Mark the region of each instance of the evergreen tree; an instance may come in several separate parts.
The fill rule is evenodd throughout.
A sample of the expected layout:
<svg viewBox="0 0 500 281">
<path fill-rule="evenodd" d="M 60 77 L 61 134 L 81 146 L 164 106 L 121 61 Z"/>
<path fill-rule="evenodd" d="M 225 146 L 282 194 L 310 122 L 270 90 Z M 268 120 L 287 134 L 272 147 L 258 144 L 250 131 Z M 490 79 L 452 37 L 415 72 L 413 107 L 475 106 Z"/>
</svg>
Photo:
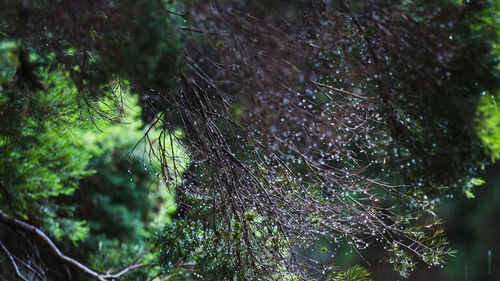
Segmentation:
<svg viewBox="0 0 500 281">
<path fill-rule="evenodd" d="M 439 267 L 451 252 L 436 214 L 441 197 L 455 193 L 470 192 L 478 173 L 489 160 L 484 151 L 497 156 L 490 125 L 478 125 L 478 119 L 494 120 L 484 108 L 484 95 L 493 99 L 499 83 L 495 18 L 499 8 L 488 1 L 326 1 L 318 0 L 288 1 L 278 4 L 271 1 L 134 1 L 130 0 L 81 2 L 61 1 L 57 6 L 45 0 L 19 1 L 0 4 L 0 35 L 18 48 L 16 62 L 2 67 L 2 131 L 5 157 L 21 157 L 14 166 L 5 165 L 17 178 L 2 173 L 3 222 L 26 232 L 23 221 L 38 225 L 55 238 L 68 234 L 57 230 L 64 215 L 60 205 L 45 199 L 71 193 L 78 178 L 84 176 L 89 154 L 78 154 L 81 161 L 71 162 L 64 149 L 41 138 L 48 132 L 64 136 L 62 120 L 74 124 L 82 116 L 99 126 L 99 119 L 114 120 L 112 106 L 119 103 L 121 93 L 114 86 L 129 87 L 145 109 L 143 118 L 160 133 L 146 132 L 147 154 L 158 163 L 157 171 L 170 186 L 179 185 L 176 192 L 183 214 L 157 234 L 155 249 L 163 273 L 178 278 L 221 278 L 225 280 L 309 280 L 313 279 L 360 280 L 368 278 L 363 267 L 340 268 L 335 265 L 335 250 L 325 251 L 331 259 L 325 263 L 309 253 L 323 240 L 337 248 L 344 244 L 361 254 L 372 246 L 385 247 L 386 258 L 403 279 L 420 263 Z M 64 104 L 54 104 L 46 114 L 44 97 L 56 96 L 65 91 L 79 103 L 80 115 L 66 113 Z M 66 264 L 92 278 L 102 280 L 113 277 L 57 256 Z M 135 205 L 128 196 L 124 206 L 145 207 L 119 226 L 126 228 L 148 211 L 147 202 Z M 92 191 L 101 203 L 111 199 L 102 212 L 113 212 L 113 192 L 101 197 L 98 190 Z M 32 144 L 32 155 L 23 155 L 31 142 L 50 144 L 46 151 Z M 70 222 L 79 229 L 70 239 L 77 240 L 86 230 L 82 223 Z M 26 163 L 36 166 L 36 173 L 21 172 Z M 65 77 L 64 83 L 54 84 L 56 77 Z M 33 121 L 36 129 L 26 134 Z M 12 195 L 13 188 L 23 191 Z"/>
</svg>

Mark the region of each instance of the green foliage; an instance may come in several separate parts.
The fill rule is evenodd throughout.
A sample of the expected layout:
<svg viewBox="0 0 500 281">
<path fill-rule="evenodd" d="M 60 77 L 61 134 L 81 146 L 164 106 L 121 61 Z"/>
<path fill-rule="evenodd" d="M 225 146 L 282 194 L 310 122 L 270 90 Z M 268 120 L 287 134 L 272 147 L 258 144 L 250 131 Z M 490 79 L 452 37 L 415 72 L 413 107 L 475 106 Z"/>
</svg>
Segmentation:
<svg viewBox="0 0 500 281">
<path fill-rule="evenodd" d="M 338 272 L 328 275 L 326 279 L 324 280 L 339 281 L 369 281 L 373 280 L 370 277 L 370 272 L 366 269 L 358 265 L 356 265 L 351 267 L 346 270 L 341 270 Z"/>
<path fill-rule="evenodd" d="M 146 130 L 139 118 L 141 109 L 137 104 L 137 98 L 129 97 L 124 83 L 117 83 L 113 90 L 123 98 L 119 101 L 104 100 L 94 108 L 106 118 L 99 118 L 79 109 L 82 102 L 68 73 L 57 67 L 40 67 L 32 69 L 32 74 L 37 75 L 42 88 L 32 88 L 38 86 L 20 75 L 21 63 L 17 44 L 3 41 L 0 45 L 1 69 L 0 86 L 0 154 L 1 160 L 0 189 L 0 209 L 39 226 L 48 234 L 56 239 L 65 252 L 82 260 L 88 259 L 92 268 L 105 271 L 111 268 L 121 268 L 131 262 L 133 257 L 141 255 L 136 262 L 153 263 L 147 242 L 153 227 L 153 217 L 157 223 L 170 221 L 170 214 L 175 211 L 175 202 L 166 186 L 156 181 L 157 164 L 151 163 L 144 153 L 151 147 L 143 141 L 139 143 Z M 149 266 L 141 268 L 126 276 L 126 280 L 145 280 L 155 271 Z M 182 151 L 177 145 L 166 141 L 166 145 L 177 151 Z M 42 59 L 31 55 L 33 65 Z"/>
<path fill-rule="evenodd" d="M 18 52 L 16 44 L 3 41 L 0 45 L 0 67 L 1 71 L 0 102 L 0 164 L 1 209 L 13 215 L 35 223 L 47 230 L 59 240 L 66 237 L 73 241 L 83 240 L 89 228 L 81 221 L 76 221 L 70 218 L 74 213 L 74 207 L 58 204 L 55 199 L 59 196 L 72 194 L 77 186 L 79 179 L 91 172 L 86 167 L 92 154 L 86 152 L 83 145 L 77 141 L 78 135 L 74 128 L 83 128 L 85 123 L 81 119 L 76 102 L 76 89 L 72 84 L 67 73 L 59 69 L 51 70 L 42 67 L 39 72 L 41 84 L 47 85 L 48 90 L 39 89 L 22 75 L 22 66 L 16 54 Z"/>
<path fill-rule="evenodd" d="M 422 249 L 422 255 L 419 257 L 421 261 L 429 267 L 442 267 L 447 257 L 455 255 L 456 251 L 450 248 L 448 239 L 444 235 L 444 229 L 441 221 L 435 217 L 430 219 L 424 224 L 417 226 L 410 226 L 403 229 L 404 233 L 411 239 L 420 245 Z M 408 249 L 408 245 L 400 242 L 393 242 L 385 246 L 388 252 L 388 262 L 401 279 L 405 279 L 409 277 L 411 272 L 416 269 L 418 262 Z"/>
<path fill-rule="evenodd" d="M 138 118 L 139 109 L 136 105 L 127 111 L 135 111 L 135 115 L 126 115 L 126 119 L 122 119 L 120 124 L 109 126 L 100 132 L 85 131 L 83 139 L 86 145 L 92 152 L 93 156 L 89 164 L 89 168 L 98 172 L 84 178 L 80 182 L 79 188 L 73 197 L 78 206 L 78 213 L 80 217 L 88 221 L 90 227 L 95 234 L 100 234 L 124 241 L 136 241 L 146 233 L 146 223 L 152 219 L 153 211 L 154 196 L 152 187 L 155 182 L 155 177 L 150 163 L 142 157 L 140 151 L 131 151 L 142 136 L 142 125 Z M 134 104 L 127 100 L 124 106 L 130 107 Z"/>
<path fill-rule="evenodd" d="M 170 279 L 241 280 L 257 278 L 260 273 L 274 279 L 294 280 L 297 264 L 280 265 L 278 260 L 290 262 L 294 247 L 303 248 L 318 234 L 357 242 L 356 249 L 364 247 L 367 234 L 386 233 L 388 220 L 396 226 L 391 231 L 412 242 L 388 239 L 388 260 L 402 279 L 417 266 L 417 259 L 430 266 L 441 266 L 445 256 L 453 254 L 436 219 L 424 222 L 429 215 L 435 216 L 438 197 L 450 191 L 463 190 L 467 198 L 475 198 L 471 188 L 485 183 L 475 175 L 487 161 L 478 147 L 482 144 L 493 161 L 500 158 L 500 112 L 493 94 L 498 85 L 498 24 L 499 4 L 492 5 L 487 1 L 390 1 L 389 9 L 372 1 L 325 1 L 346 14 L 336 18 L 345 25 L 337 31 L 348 48 L 336 55 L 321 52 L 321 57 L 332 56 L 328 69 L 306 69 L 291 83 L 284 78 L 280 83 L 299 100 L 306 76 L 337 79 L 330 68 L 346 70 L 344 79 L 363 93 L 363 98 L 376 101 L 361 109 L 365 102 L 340 99 L 325 107 L 312 101 L 301 112 L 305 98 L 292 111 L 274 100 L 282 100 L 266 79 L 290 70 L 273 61 L 291 63 L 293 72 L 301 72 L 296 65 L 319 65 L 306 53 L 304 61 L 288 62 L 286 46 L 252 46 L 243 52 L 238 51 L 248 36 L 257 44 L 261 38 L 250 36 L 248 23 L 221 29 L 225 35 L 214 43 L 222 55 L 212 60 L 202 49 L 211 42 L 201 35 L 188 43 L 178 30 L 183 17 L 216 30 L 223 11 L 242 7 L 277 12 L 291 7 L 285 17 L 293 20 L 287 30 L 274 23 L 257 30 L 296 31 L 290 26 L 316 23 L 299 17 L 308 7 L 300 1 L 289 1 L 285 4 L 274 1 L 228 1 L 211 23 L 209 12 L 194 6 L 189 15 L 180 17 L 170 12 L 172 1 L 96 1 L 91 5 L 76 1 L 62 1 L 59 6 L 44 0 L 0 3 L 0 36 L 11 39 L 0 43 L 0 209 L 36 225 L 60 241 L 81 245 L 74 253 L 89 260 L 92 267 L 103 271 L 123 265 L 139 254 L 139 261 L 149 263 L 156 257 L 161 270 L 137 271 L 125 278 L 142 281 L 161 271 Z M 197 161 L 198 182 L 185 188 L 208 196 L 186 195 L 192 215 L 172 222 L 168 214 L 175 210 L 173 199 L 163 183 L 154 183 L 158 171 L 171 181 L 168 187 L 179 185 L 189 163 L 187 154 L 177 142 L 182 138 Z M 140 143 L 141 150 L 130 152 L 145 132 L 137 114 L 131 114 L 118 100 L 126 92 L 139 93 L 147 103 L 150 95 L 157 99 L 151 110 L 161 129 L 149 131 L 149 139 Z M 404 184 L 383 194 L 372 192 L 373 181 L 367 181 L 363 162 L 376 162 L 382 159 L 358 159 L 364 148 L 380 150 L 372 158 L 383 157 L 385 179 Z M 369 116 L 355 128 L 344 123 L 346 130 L 328 127 L 345 110 Z M 328 275 L 331 280 L 369 280 L 369 271 L 357 266 Z M 254 71 L 262 88 L 240 99 L 237 88 L 247 88 L 239 75 L 251 76 Z M 143 254 L 153 223 L 166 224 L 154 237 L 154 254 Z M 362 123 L 379 130 L 363 142 L 357 134 Z M 180 118 L 187 133 L 166 131 L 168 121 Z M 313 31 L 298 29 L 299 38 L 315 49 Z M 132 116 L 130 125 L 115 124 L 120 115 Z M 219 103 L 229 103 L 226 116 L 210 119 L 224 113 Z M 160 163 L 144 159 L 144 153 L 160 158 Z M 88 128 L 90 122 L 103 130 L 102 134 Z M 345 155 L 327 159 L 333 149 Z M 351 78 L 357 72 L 366 71 L 366 78 Z M 278 122 L 276 112 L 290 113 Z M 325 103 L 330 97 L 323 93 L 317 95 Z M 260 108 L 250 111 L 245 100 Z M 244 70 L 250 60 L 256 69 Z M 270 58 L 261 65 L 262 52 Z M 318 146 L 328 145 L 327 150 L 313 150 Z M 257 131 L 249 119 L 258 120 Z M 270 87 L 273 98 L 264 96 Z M 171 90 L 186 83 L 182 91 Z M 226 37 L 237 38 L 235 46 Z M 222 69 L 231 64 L 231 72 Z"/>
<path fill-rule="evenodd" d="M 241 278 L 245 273 L 241 271 L 238 273 L 236 265 L 237 261 L 230 260 L 226 254 L 227 249 L 223 249 L 217 241 L 218 237 L 214 231 L 200 229 L 197 224 L 184 221 L 175 221 L 165 225 L 165 228 L 158 232 L 154 239 L 155 245 L 158 255 L 157 259 L 163 270 L 171 280 L 185 280 L 182 278 L 193 278 L 205 280 L 236 280 L 233 278 L 240 278 L 237 280 L 246 280 Z M 205 243 L 210 240 L 213 243 Z"/>
<path fill-rule="evenodd" d="M 409 277 L 410 271 L 414 270 L 416 266 L 416 262 L 414 260 L 407 252 L 400 248 L 399 244 L 394 243 L 389 246 L 390 247 L 388 251 L 389 255 L 388 261 L 393 267 L 394 271 L 396 271 L 401 279 L 405 279 Z"/>
<path fill-rule="evenodd" d="M 120 279 L 120 280 L 133 281 L 140 281 L 147 280 L 156 273 L 152 266 L 154 262 L 153 257 L 150 253 L 148 253 L 147 245 L 127 241 L 126 243 L 121 242 L 101 236 L 98 242 L 98 247 L 88 252 L 88 265 L 101 272 L 105 272 L 111 268 L 119 269 L 131 264 L 143 264 L 144 266 L 134 270 Z M 83 249 L 77 249 L 81 252 Z M 98 238 L 99 236 L 94 237 Z"/>
<path fill-rule="evenodd" d="M 464 192 L 467 198 L 470 199 L 476 198 L 473 192 L 472 191 L 473 188 L 479 186 L 483 185 L 486 182 L 482 179 L 478 178 L 473 178 L 465 187 Z"/>
<path fill-rule="evenodd" d="M 436 84 L 422 86 L 421 81 L 410 78 L 435 74 L 420 71 L 418 65 L 409 66 L 394 64 L 392 72 L 401 87 L 398 87 L 402 94 L 395 97 L 395 102 L 404 111 L 398 114 L 402 122 L 410 131 L 408 136 L 394 139 L 397 144 L 390 155 L 396 170 L 400 171 L 402 181 L 410 182 L 417 189 L 423 189 L 427 195 L 448 193 L 456 190 L 461 191 L 466 182 L 477 175 L 483 165 L 488 162 L 481 150 L 481 135 L 478 138 L 475 119 L 477 106 L 483 107 L 490 106 L 484 99 L 485 92 L 496 90 L 499 84 L 498 59 L 493 52 L 497 37 L 497 26 L 485 23 L 485 18 L 495 19 L 496 11 L 489 1 L 471 1 L 458 8 L 453 1 L 417 1 L 418 5 L 406 5 L 409 15 L 416 21 L 426 18 L 426 22 L 420 23 L 431 29 L 441 29 L 449 35 L 449 42 L 430 41 L 429 44 L 451 44 L 453 59 L 435 67 L 440 69 L 436 75 Z M 416 56 L 426 56 L 426 52 L 435 52 L 432 45 L 426 50 L 419 51 Z M 449 22 L 451 13 L 460 20 L 449 26 L 445 19 Z M 429 18 L 428 13 L 436 14 Z M 450 170 L 450 166 L 459 168 Z M 415 56 L 415 62 L 420 60 Z"/>
<path fill-rule="evenodd" d="M 476 124 L 477 133 L 481 140 L 484 148 L 487 154 L 491 157 L 491 161 L 495 161 L 500 159 L 500 107 L 495 97 L 490 94 L 485 93 L 482 97 L 478 106 L 478 117 L 476 118 L 477 126 Z"/>
<path fill-rule="evenodd" d="M 87 259 L 92 267 L 103 272 L 111 268 L 121 268 L 130 263 L 137 256 L 136 263 L 149 264 L 125 276 L 125 280 L 144 280 L 156 273 L 152 266 L 154 255 L 150 253 L 149 241 L 151 237 L 151 233 L 157 226 L 170 221 L 170 215 L 176 210 L 174 201 L 169 189 L 163 184 L 157 181 L 154 164 L 144 155 L 149 146 L 144 141 L 140 141 L 146 131 L 140 119 L 140 108 L 137 104 L 137 99 L 123 92 L 122 100 L 123 116 L 113 124 L 108 124 L 103 121 L 96 123 L 103 131 L 91 130 L 80 130 L 81 139 L 84 146 L 92 156 L 89 162 L 88 168 L 97 172 L 81 179 L 78 188 L 75 193 L 64 200 L 76 208 L 76 216 L 86 221 L 90 230 L 88 237 L 78 248 L 71 251 L 77 256 L 81 256 Z M 168 143 L 177 150 L 177 145 Z"/>
<path fill-rule="evenodd" d="M 500 109 L 498 103 L 500 92 L 496 91 L 486 91 L 481 93 L 482 95 L 477 107 L 477 115 L 475 119 L 477 135 L 478 135 L 487 154 L 491 157 L 491 161 L 494 162 L 500 158 Z M 497 62 L 496 68 L 499 69 L 500 65 L 498 62 L 500 59 L 500 28 L 498 28 L 500 21 L 500 1 L 494 1 L 489 8 L 484 10 L 479 16 L 473 29 L 480 32 L 484 29 L 485 26 L 496 32 L 496 40 L 492 46 L 492 54 L 497 58 Z"/>
<path fill-rule="evenodd" d="M 165 1 L 154 1 L 144 0 L 136 1 L 124 0 L 116 1 L 98 0 L 91 5 L 81 2 L 63 2 L 57 5 L 45 0 L 23 2 L 18 0 L 0 4 L 0 33 L 13 40 L 31 41 L 40 56 L 49 56 L 59 61 L 65 69 L 71 73 L 71 77 L 82 93 L 87 96 L 89 102 L 109 93 L 109 81 L 117 78 L 129 80 L 137 89 L 145 90 L 149 83 L 157 83 L 168 87 L 173 85 L 173 81 L 167 78 L 177 71 L 177 55 L 183 46 L 182 35 L 175 30 L 180 23 L 179 17 L 168 12 L 175 8 Z M 18 17 L 21 13 L 27 17 Z"/>
</svg>

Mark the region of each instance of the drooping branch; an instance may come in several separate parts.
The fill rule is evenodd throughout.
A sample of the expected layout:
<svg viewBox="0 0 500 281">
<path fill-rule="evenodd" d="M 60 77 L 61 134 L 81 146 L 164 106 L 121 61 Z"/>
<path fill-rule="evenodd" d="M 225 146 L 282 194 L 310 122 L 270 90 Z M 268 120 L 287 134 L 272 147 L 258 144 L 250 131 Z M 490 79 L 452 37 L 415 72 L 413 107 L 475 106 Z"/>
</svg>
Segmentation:
<svg viewBox="0 0 500 281">
<path fill-rule="evenodd" d="M 132 264 L 116 274 L 101 274 L 96 272 L 74 259 L 62 253 L 60 249 L 55 244 L 42 230 L 32 225 L 18 219 L 9 216 L 0 209 L 0 222 L 33 235 L 43 244 L 48 247 L 51 253 L 66 265 L 95 280 L 101 281 L 105 281 L 108 279 L 116 279 L 135 269 L 146 266 L 148 264 Z M 18 272 L 17 267 L 15 267 L 17 274 Z"/>
</svg>

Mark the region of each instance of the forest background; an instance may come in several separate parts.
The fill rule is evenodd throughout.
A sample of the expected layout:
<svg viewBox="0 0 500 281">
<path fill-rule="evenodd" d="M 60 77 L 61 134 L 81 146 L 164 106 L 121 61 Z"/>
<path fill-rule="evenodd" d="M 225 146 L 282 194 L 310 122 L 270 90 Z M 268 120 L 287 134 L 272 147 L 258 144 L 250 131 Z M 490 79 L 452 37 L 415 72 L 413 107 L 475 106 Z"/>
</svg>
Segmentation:
<svg viewBox="0 0 500 281">
<path fill-rule="evenodd" d="M 109 280 L 250 280 L 261 278 L 292 280 L 309 277 L 321 280 L 497 280 L 500 276 L 499 226 L 495 219 L 500 211 L 500 166 L 495 162 L 500 156 L 499 60 L 500 6 L 499 1 L 296 1 L 216 1 L 210 4 L 194 1 L 97 1 L 93 4 L 63 0 L 59 6 L 40 0 L 0 2 L 0 226 L 0 275 L 3 280 L 91 280 L 92 276 Z M 337 202 L 329 197 L 329 184 L 321 185 L 328 174 L 338 186 L 355 187 Z M 232 199 L 231 183 L 237 175 L 241 190 L 258 193 L 246 203 Z M 333 145 L 339 152 L 330 159 L 323 158 L 328 138 L 313 138 L 327 131 L 333 132 Z M 357 223 L 371 213 L 355 204 L 365 204 L 387 210 L 365 225 Z M 385 238 L 385 223 L 392 222 L 405 230 L 400 238 Z M 279 151 L 273 161 L 288 163 L 279 169 L 265 157 L 265 151 Z M 277 202 L 268 209 L 259 205 L 269 191 Z M 53 242 L 59 254 L 35 231 L 35 227 Z M 81 268 L 61 258 L 61 254 L 81 263 Z M 267 136 L 284 134 L 280 145 Z M 367 190 L 375 181 L 379 189 L 391 186 L 386 194 L 381 189 Z M 419 242 L 426 248 L 399 249 Z M 326 208 L 317 210 L 307 202 L 317 202 Z M 327 218 L 340 214 L 339 222 L 330 223 Z M 297 214 L 287 203 L 299 202 Z M 321 119 L 330 111 L 334 119 Z M 286 31 L 298 38 L 282 36 Z M 294 263 L 289 256 L 299 256 Z"/>
</svg>

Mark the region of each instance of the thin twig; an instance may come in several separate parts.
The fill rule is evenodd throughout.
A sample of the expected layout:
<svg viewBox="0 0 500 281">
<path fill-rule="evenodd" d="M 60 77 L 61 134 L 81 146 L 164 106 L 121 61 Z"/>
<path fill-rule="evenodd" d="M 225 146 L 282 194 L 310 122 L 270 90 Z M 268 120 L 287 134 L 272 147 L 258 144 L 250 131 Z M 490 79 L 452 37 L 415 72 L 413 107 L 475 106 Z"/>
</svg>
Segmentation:
<svg viewBox="0 0 500 281">
<path fill-rule="evenodd" d="M 181 26 L 180 29 L 182 30 L 194 32 L 199 33 L 203 33 L 216 34 L 215 32 L 201 29 L 187 26 Z"/>
<path fill-rule="evenodd" d="M 12 255 L 0 240 L 0 246 L 7 256 L 15 272 L 19 279 L 21 279 L 24 281 L 28 281 L 20 272 L 18 267 L 14 260 L 13 256 Z"/>
<path fill-rule="evenodd" d="M 318 86 L 326 88 L 331 90 L 334 91 L 346 94 L 362 99 L 366 99 L 366 97 L 355 94 L 351 92 L 334 87 L 332 87 L 332 86 L 317 82 L 313 80 L 310 80 L 313 84 Z"/>
</svg>

